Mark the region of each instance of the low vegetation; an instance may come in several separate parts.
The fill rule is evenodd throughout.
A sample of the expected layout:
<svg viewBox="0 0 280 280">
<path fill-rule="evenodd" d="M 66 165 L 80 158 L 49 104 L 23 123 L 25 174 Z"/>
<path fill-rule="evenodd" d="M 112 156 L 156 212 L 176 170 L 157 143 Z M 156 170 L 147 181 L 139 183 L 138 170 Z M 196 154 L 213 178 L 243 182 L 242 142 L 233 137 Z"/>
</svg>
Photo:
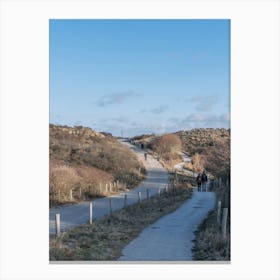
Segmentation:
<svg viewBox="0 0 280 280">
<path fill-rule="evenodd" d="M 216 177 L 219 177 L 225 180 L 229 177 L 230 169 L 230 130 L 222 129 L 207 129 L 195 129 L 188 131 L 180 131 L 175 134 L 181 139 L 184 151 L 194 157 L 195 155 L 199 157 L 199 165 L 198 169 L 205 169 Z"/>
<path fill-rule="evenodd" d="M 106 183 L 119 181 L 118 186 L 112 192 L 134 187 L 145 177 L 145 170 L 131 151 L 108 133 L 98 133 L 88 128 L 57 126 L 50 125 L 50 201 L 53 205 L 69 202 L 68 190 L 73 189 L 74 201 L 82 199 L 107 195 L 104 189 Z M 220 225 L 216 222 L 217 210 L 212 211 L 197 230 L 194 242 L 193 254 L 194 260 L 230 260 L 230 130 L 222 129 L 195 129 L 188 131 L 180 131 L 176 133 L 159 136 L 151 135 L 145 135 L 134 137 L 132 141 L 157 157 L 168 169 L 172 169 L 175 164 L 181 162 L 180 151 L 184 151 L 192 157 L 192 162 L 185 163 L 185 168 L 196 172 L 206 169 L 211 178 L 221 178 L 223 183 L 220 187 L 215 186 L 211 189 L 216 193 L 217 199 L 222 201 L 222 207 L 229 208 L 228 231 L 227 237 L 224 241 L 221 237 Z M 193 179 L 177 174 L 181 181 L 179 189 L 170 200 L 170 194 L 164 194 L 159 200 L 155 197 L 138 205 L 129 206 L 124 209 L 114 212 L 113 217 L 105 217 L 98 220 L 92 225 L 78 227 L 63 234 L 58 238 L 50 238 L 50 260 L 115 260 L 120 256 L 121 250 L 128 242 L 134 238 L 148 225 L 167 213 L 174 210 L 186 199 L 191 195 L 191 182 L 194 186 Z M 82 190 L 82 198 L 78 194 L 78 189 Z M 170 176 L 170 181 L 175 180 L 174 174 Z"/>
<path fill-rule="evenodd" d="M 178 151 L 182 150 L 192 157 L 193 164 L 190 163 L 186 165 L 186 169 L 193 170 L 200 172 L 205 169 L 216 177 L 226 180 L 229 176 L 230 170 L 230 130 L 222 129 L 195 129 L 187 131 L 181 131 L 171 134 L 166 134 L 161 136 L 149 135 L 145 135 L 134 137 L 133 139 L 137 144 L 142 144 L 153 153 L 160 158 L 160 159 L 167 168 L 172 168 L 177 163 L 181 162 L 181 157 L 178 152 Z"/>
<path fill-rule="evenodd" d="M 191 196 L 193 186 L 189 183 L 192 181 L 189 177 L 189 182 L 179 184 L 176 190 L 163 193 L 160 197 L 153 197 L 148 200 L 141 201 L 141 204 L 130 205 L 120 210 L 113 212 L 113 216 L 107 216 L 94 221 L 94 225 L 86 225 L 78 227 L 64 233 L 58 238 L 50 236 L 50 261 L 86 260 L 97 261 L 108 261 L 116 260 L 121 256 L 121 252 L 125 245 L 129 243 L 133 239 L 147 226 L 166 214 L 175 210 L 187 199 Z"/>
<path fill-rule="evenodd" d="M 161 136 L 157 136 L 153 134 L 149 135 L 143 135 L 132 138 L 133 143 L 143 148 L 152 153 L 154 157 L 158 159 L 168 170 L 173 170 L 174 165 L 182 161 L 182 157 L 180 156 L 180 152 L 182 148 L 182 144 L 180 139 L 177 135 L 173 134 L 166 134 Z"/>
<path fill-rule="evenodd" d="M 99 133 L 89 128 L 79 126 L 73 127 L 50 125 L 49 131 L 50 137 L 50 171 L 49 175 L 50 181 L 50 206 L 64 203 L 75 202 L 84 199 L 110 194 L 108 185 L 112 184 L 115 189 L 111 188 L 111 193 L 125 189 L 129 189 L 134 187 L 145 177 L 145 169 L 128 147 L 126 147 L 108 133 Z M 71 189 L 73 192 L 73 200 L 69 194 Z M 105 187 L 107 183 L 107 192 Z"/>
<path fill-rule="evenodd" d="M 196 232 L 195 245 L 193 251 L 193 260 L 214 261 L 230 261 L 230 236 L 228 231 L 226 239 L 223 239 L 221 234 L 220 225 L 216 221 L 217 213 L 214 211 L 212 211 L 199 227 Z"/>
<path fill-rule="evenodd" d="M 172 168 L 177 163 L 181 161 L 181 157 L 179 154 L 182 148 L 182 143 L 179 137 L 174 134 L 166 134 L 162 136 L 160 136 L 155 138 L 152 144 L 152 148 L 153 150 L 165 164 Z"/>
<path fill-rule="evenodd" d="M 199 172 L 204 169 L 211 173 L 212 177 L 217 178 L 221 178 L 222 182 L 221 186 L 214 186 L 212 189 L 216 194 L 217 201 L 222 201 L 222 208 L 229 208 L 229 213 L 227 223 L 227 228 L 228 230 L 226 239 L 222 239 L 220 224 L 217 223 L 217 209 L 213 210 L 199 227 L 196 233 L 196 237 L 194 243 L 193 256 L 194 260 L 229 261 L 230 259 L 230 130 L 220 129 L 196 129 L 189 131 L 181 131 L 176 133 L 180 138 L 183 144 L 184 150 L 192 156 L 193 164 L 189 163 L 184 166 L 191 170 L 190 167 Z"/>
<path fill-rule="evenodd" d="M 230 130 L 222 129 L 208 129 L 195 129 L 188 131 L 180 131 L 172 135 L 174 135 L 180 139 L 182 150 L 192 157 L 192 162 L 185 163 L 184 167 L 189 170 L 197 172 L 202 172 L 205 168 L 210 178 L 221 178 L 223 183 L 220 187 L 215 186 L 211 189 L 216 193 L 217 200 L 222 201 L 222 208 L 224 207 L 229 209 L 228 223 L 227 226 L 228 232 L 226 240 L 222 240 L 220 226 L 216 223 L 217 209 L 214 210 L 199 227 L 196 233 L 193 260 L 230 260 Z M 162 142 L 155 139 L 163 139 L 166 136 L 157 137 L 153 135 L 143 135 L 142 137 L 138 136 L 136 140 L 139 143 L 143 143 L 155 153 L 160 149 L 156 148 L 156 145 Z M 163 157 L 163 163 L 168 166 L 169 157 Z M 177 152 L 177 159 L 175 160 L 181 161 L 181 160 Z"/>
</svg>

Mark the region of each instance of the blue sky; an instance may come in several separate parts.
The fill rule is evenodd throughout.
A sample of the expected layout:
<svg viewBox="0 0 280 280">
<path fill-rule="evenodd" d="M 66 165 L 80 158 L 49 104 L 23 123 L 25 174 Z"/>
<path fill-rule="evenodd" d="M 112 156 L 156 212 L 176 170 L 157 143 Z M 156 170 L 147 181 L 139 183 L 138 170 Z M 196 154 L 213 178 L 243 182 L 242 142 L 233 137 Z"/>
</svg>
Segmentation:
<svg viewBox="0 0 280 280">
<path fill-rule="evenodd" d="M 230 122 L 229 110 L 230 94 L 230 20 L 50 20 L 50 123 L 73 126 L 80 125 L 90 127 L 98 131 L 105 131 L 117 135 L 131 136 L 146 133 L 154 133 L 158 134 L 177 131 L 182 129 L 187 130 L 194 128 L 217 127 L 229 128 Z"/>
</svg>

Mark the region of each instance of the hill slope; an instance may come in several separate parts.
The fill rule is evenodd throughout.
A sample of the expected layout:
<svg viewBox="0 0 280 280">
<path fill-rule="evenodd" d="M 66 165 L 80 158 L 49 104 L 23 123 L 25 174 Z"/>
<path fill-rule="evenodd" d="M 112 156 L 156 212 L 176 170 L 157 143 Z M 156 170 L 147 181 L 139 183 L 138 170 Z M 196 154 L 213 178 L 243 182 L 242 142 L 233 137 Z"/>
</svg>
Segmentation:
<svg viewBox="0 0 280 280">
<path fill-rule="evenodd" d="M 230 164 L 230 130 L 222 129 L 213 129 L 210 128 L 206 129 L 195 129 L 187 131 L 179 131 L 173 134 L 178 136 L 181 141 L 181 149 L 193 158 L 195 154 L 199 154 L 201 160 L 201 164 L 205 169 L 216 177 L 220 177 L 224 179 L 229 178 Z M 161 135 L 163 136 L 147 135 L 137 136 L 133 138 L 134 143 L 142 144 L 149 149 L 150 149 L 156 154 L 160 147 L 157 147 L 164 141 L 158 141 L 171 134 Z M 168 155 L 170 157 L 161 157 L 166 165 L 174 165 L 177 161 L 180 162 L 181 160 L 175 150 L 173 152 Z"/>
<path fill-rule="evenodd" d="M 144 175 L 139 173 L 139 168 L 144 169 L 130 149 L 121 144 L 120 142 L 109 134 L 99 133 L 89 128 L 81 127 L 73 127 L 50 125 L 49 129 L 50 177 L 50 199 L 53 204 L 58 204 L 58 189 L 60 192 L 59 202 L 67 202 L 70 189 L 76 191 L 81 188 L 85 197 L 100 196 L 105 196 L 104 190 L 100 192 L 100 184 L 119 181 L 118 189 L 131 188 L 137 185 Z"/>
<path fill-rule="evenodd" d="M 182 141 L 183 147 L 186 152 L 192 156 L 197 153 L 201 156 L 203 164 L 206 170 L 213 174 L 214 176 L 219 177 L 225 179 L 229 177 L 230 169 L 230 130 L 222 129 L 212 129 L 195 129 L 188 131 L 180 131 L 176 133 Z"/>
</svg>

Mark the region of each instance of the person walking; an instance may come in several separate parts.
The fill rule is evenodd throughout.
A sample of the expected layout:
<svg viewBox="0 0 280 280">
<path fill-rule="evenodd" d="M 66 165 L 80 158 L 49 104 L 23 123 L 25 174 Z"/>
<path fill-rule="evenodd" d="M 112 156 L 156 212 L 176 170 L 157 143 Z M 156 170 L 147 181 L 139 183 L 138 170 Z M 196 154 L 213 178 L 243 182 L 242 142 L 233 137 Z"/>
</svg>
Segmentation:
<svg viewBox="0 0 280 280">
<path fill-rule="evenodd" d="M 144 153 L 145 160 L 147 160 L 147 152 Z"/>
<path fill-rule="evenodd" d="M 205 171 L 206 170 L 204 170 L 201 176 L 202 185 L 202 189 L 203 191 L 207 191 L 207 186 L 206 188 L 208 179 Z"/>
<path fill-rule="evenodd" d="M 198 191 L 198 192 L 201 191 L 202 177 L 200 173 L 199 173 L 197 177 L 196 178 L 197 185 Z"/>
</svg>

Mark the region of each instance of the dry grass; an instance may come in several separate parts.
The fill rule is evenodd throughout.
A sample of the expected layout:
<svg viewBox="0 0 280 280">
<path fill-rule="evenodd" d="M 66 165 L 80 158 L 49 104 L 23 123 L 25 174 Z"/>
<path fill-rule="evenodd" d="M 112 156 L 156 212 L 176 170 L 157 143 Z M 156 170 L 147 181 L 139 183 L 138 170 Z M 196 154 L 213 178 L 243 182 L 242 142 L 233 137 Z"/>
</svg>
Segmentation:
<svg viewBox="0 0 280 280">
<path fill-rule="evenodd" d="M 194 129 L 196 130 L 178 132 L 177 134 L 182 140 L 185 150 L 189 153 L 193 155 L 197 152 L 201 157 L 205 169 L 209 172 L 216 178 L 222 178 L 224 182 L 221 188 L 215 188 L 211 189 L 216 193 L 217 201 L 222 200 L 222 207 L 229 208 L 228 224 L 227 226 L 228 230 L 227 239 L 222 241 L 220 229 L 216 222 L 216 210 L 211 213 L 204 221 L 198 229 L 196 233 L 194 253 L 194 258 L 197 260 L 230 260 L 230 185 L 226 185 L 225 181 L 230 179 L 230 130 L 220 129 Z"/>
<path fill-rule="evenodd" d="M 199 227 L 196 233 L 195 244 L 193 252 L 195 260 L 220 260 L 229 261 L 230 259 L 230 246 L 231 242 L 230 237 L 230 231 L 231 227 L 230 218 L 230 196 L 229 198 L 230 190 L 230 185 L 222 183 L 221 187 L 212 187 L 212 189 L 216 194 L 217 201 L 222 201 L 221 208 L 228 208 L 227 231 L 227 238 L 223 241 L 221 234 L 221 225 L 217 223 L 217 208 L 211 212 L 208 216 Z"/>
<path fill-rule="evenodd" d="M 84 260 L 107 261 L 117 260 L 121 255 L 122 248 L 138 235 L 147 226 L 166 214 L 175 210 L 187 199 L 191 196 L 192 188 L 188 188 L 182 186 L 174 192 L 162 194 L 160 198 L 154 196 L 149 200 L 144 201 L 139 205 L 131 205 L 123 209 L 114 212 L 112 217 L 105 217 L 95 221 L 93 225 L 87 225 L 78 227 L 65 233 L 60 237 L 56 239 L 51 236 L 50 243 L 50 260 L 54 261 L 61 260 Z"/>
<path fill-rule="evenodd" d="M 183 167 L 188 170 L 193 171 L 194 167 L 193 169 L 193 164 L 190 162 L 186 162 Z"/>
<path fill-rule="evenodd" d="M 125 175 L 135 171 L 141 166 L 133 152 L 127 147 L 118 142 L 114 137 L 98 133 L 88 128 L 76 128 L 56 126 L 51 125 L 50 128 L 50 160 L 59 160 L 71 165 L 84 165 L 94 167 L 107 172 L 115 176 L 119 176 L 121 174 Z"/>
<path fill-rule="evenodd" d="M 181 139 L 183 146 L 183 150 L 193 157 L 197 153 L 201 158 L 201 166 L 211 173 L 210 179 L 221 177 L 225 181 L 229 179 L 230 175 L 230 130 L 220 129 L 194 129 L 189 131 L 180 131 L 175 134 Z M 194 255 L 196 260 L 229 260 L 230 256 L 230 186 L 223 185 L 221 188 L 217 188 L 211 189 L 216 193 L 217 199 L 222 201 L 222 207 L 225 207 L 229 209 L 228 227 L 229 231 L 227 240 L 221 240 L 220 229 L 216 224 L 216 212 L 215 212 L 208 216 L 196 232 Z M 186 163 L 184 167 L 189 170 L 193 170 L 192 163 Z M 145 141 L 146 136 L 144 136 L 141 141 Z M 163 163 L 168 166 L 164 161 Z"/>
<path fill-rule="evenodd" d="M 181 150 L 182 144 L 180 138 L 174 134 L 167 134 L 160 136 L 156 136 L 154 134 L 150 135 L 145 135 L 137 136 L 132 139 L 135 143 L 139 145 L 143 144 L 146 150 L 152 155 L 159 160 L 162 165 L 168 170 L 173 170 L 174 166 L 182 161 L 182 156 L 177 153 Z"/>
<path fill-rule="evenodd" d="M 202 162 L 205 169 L 216 177 L 227 178 L 230 172 L 230 130 L 220 129 L 195 129 L 188 131 L 181 131 L 176 133 L 180 138 L 183 144 L 184 150 L 191 155 L 200 154 Z"/>
<path fill-rule="evenodd" d="M 114 181 L 114 177 L 109 173 L 93 167 L 83 165 L 75 166 L 68 166 L 64 164 L 53 164 L 51 161 L 49 174 L 50 182 L 50 192 L 49 199 L 51 207 L 69 203 L 76 203 L 81 201 L 98 197 L 102 197 L 110 195 L 126 190 L 129 185 L 136 185 L 142 181 L 145 178 L 143 174 L 132 175 L 125 178 L 116 185 L 116 181 Z M 72 190 L 72 200 L 70 200 L 70 190 Z"/>
<path fill-rule="evenodd" d="M 50 171 L 49 175 L 50 181 L 50 193 L 49 198 L 51 206 L 68 203 L 74 203 L 84 199 L 109 195 L 116 192 L 135 187 L 145 178 L 145 169 L 142 163 L 140 163 L 130 149 L 121 144 L 113 137 L 109 134 L 100 133 L 96 132 L 89 128 L 81 127 L 73 127 L 50 125 Z M 105 185 L 119 181 L 118 187 L 110 192 L 105 190 Z M 70 190 L 73 190 L 73 200 L 70 200 Z M 82 196 L 80 198 L 80 188 L 82 192 Z"/>
<path fill-rule="evenodd" d="M 49 198 L 51 206 L 68 203 L 74 203 L 84 199 L 95 197 L 105 196 L 105 192 L 104 187 L 106 183 L 113 181 L 113 176 L 108 173 L 96 168 L 88 166 L 68 166 L 60 162 L 51 161 L 50 166 L 49 178 L 50 188 L 50 194 Z M 70 190 L 74 191 L 73 192 L 73 200 L 70 201 Z M 119 185 L 119 190 L 123 189 L 124 185 Z M 100 191 L 100 182 L 104 186 Z M 82 192 L 82 197 L 80 197 L 80 188 Z"/>
<path fill-rule="evenodd" d="M 196 233 L 195 244 L 193 251 L 193 256 L 194 260 L 198 260 L 221 261 L 230 261 L 230 236 L 228 231 L 227 239 L 223 240 L 220 232 L 220 228 L 216 221 L 217 213 L 216 211 L 212 211 L 204 221 L 199 227 Z"/>
</svg>

